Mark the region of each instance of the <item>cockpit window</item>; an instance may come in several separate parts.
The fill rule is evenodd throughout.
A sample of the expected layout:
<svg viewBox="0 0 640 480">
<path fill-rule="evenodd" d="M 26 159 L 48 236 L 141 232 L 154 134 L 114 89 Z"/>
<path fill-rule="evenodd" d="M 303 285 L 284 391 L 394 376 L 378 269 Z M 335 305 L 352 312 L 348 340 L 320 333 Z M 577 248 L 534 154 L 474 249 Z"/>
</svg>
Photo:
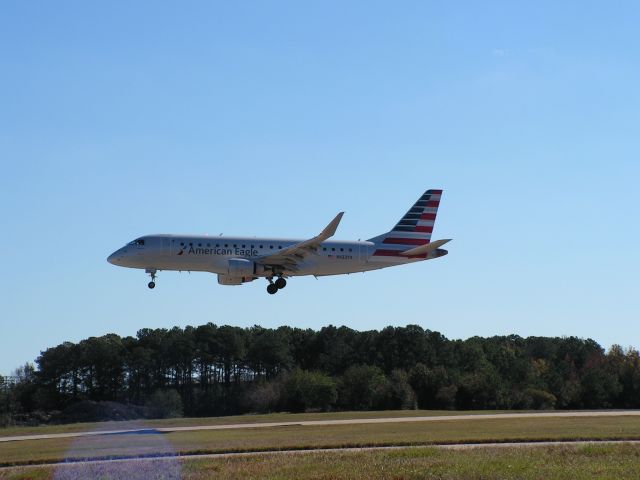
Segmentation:
<svg viewBox="0 0 640 480">
<path fill-rule="evenodd" d="M 137 239 L 129 243 L 129 245 L 134 245 L 143 246 L 145 243 L 144 239 Z"/>
</svg>

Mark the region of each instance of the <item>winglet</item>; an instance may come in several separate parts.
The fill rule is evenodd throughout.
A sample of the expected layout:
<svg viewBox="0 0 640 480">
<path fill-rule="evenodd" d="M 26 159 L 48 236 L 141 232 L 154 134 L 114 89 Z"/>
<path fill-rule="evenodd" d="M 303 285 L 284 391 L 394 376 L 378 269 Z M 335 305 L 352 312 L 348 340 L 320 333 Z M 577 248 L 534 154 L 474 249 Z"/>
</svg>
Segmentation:
<svg viewBox="0 0 640 480">
<path fill-rule="evenodd" d="M 442 239 L 414 248 L 401 252 L 400 255 L 405 256 L 423 255 L 437 249 L 447 243 L 451 241 L 451 239 Z"/>
<path fill-rule="evenodd" d="M 318 236 L 317 238 L 322 241 L 332 237 L 335 233 L 344 213 L 345 212 L 339 212 L 336 216 L 325 228 Z"/>
</svg>

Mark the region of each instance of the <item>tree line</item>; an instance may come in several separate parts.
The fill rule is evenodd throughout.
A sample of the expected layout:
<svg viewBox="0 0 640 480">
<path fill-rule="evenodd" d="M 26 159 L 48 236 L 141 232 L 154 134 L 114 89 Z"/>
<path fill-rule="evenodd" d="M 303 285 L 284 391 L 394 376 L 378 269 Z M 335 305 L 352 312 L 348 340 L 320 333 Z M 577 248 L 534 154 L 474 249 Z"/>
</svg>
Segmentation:
<svg viewBox="0 0 640 480">
<path fill-rule="evenodd" d="M 427 409 L 640 408 L 640 357 L 637 350 L 614 345 L 607 352 L 592 339 L 505 336 L 451 340 L 439 333 L 413 325 L 360 332 L 346 327 L 327 326 L 317 331 L 286 326 L 275 329 L 259 327 L 243 328 L 208 324 L 195 327 L 140 330 L 135 337 L 121 337 L 115 334 L 87 338 L 77 343 L 65 342 L 42 352 L 33 365 L 26 364 L 15 372 L 16 381 L 0 389 L 0 413 L 5 420 L 13 416 L 61 410 L 83 400 L 110 401 L 143 406 L 169 392 L 179 403 L 178 411 L 189 416 L 227 415 L 250 412 L 358 409 L 422 408 Z"/>
</svg>

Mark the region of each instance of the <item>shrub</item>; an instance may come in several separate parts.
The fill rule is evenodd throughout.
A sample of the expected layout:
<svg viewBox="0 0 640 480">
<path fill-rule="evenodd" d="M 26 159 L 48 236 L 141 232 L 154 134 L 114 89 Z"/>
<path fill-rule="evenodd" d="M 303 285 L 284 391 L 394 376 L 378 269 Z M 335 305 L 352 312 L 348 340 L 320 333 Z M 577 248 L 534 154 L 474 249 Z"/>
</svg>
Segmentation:
<svg viewBox="0 0 640 480">
<path fill-rule="evenodd" d="M 409 382 L 408 374 L 404 371 L 399 369 L 396 369 L 391 372 L 389 379 L 389 408 L 396 409 L 416 409 L 417 407 L 416 395 Z"/>
<path fill-rule="evenodd" d="M 454 409 L 456 402 L 456 397 L 458 389 L 456 385 L 447 385 L 439 388 L 436 394 L 435 399 L 438 404 L 441 408 L 448 409 Z"/>
<path fill-rule="evenodd" d="M 103 421 L 118 421 L 139 419 L 147 417 L 147 410 L 143 407 L 131 405 L 127 405 L 116 402 L 106 401 L 99 402 L 87 400 L 84 400 L 73 404 L 51 417 L 51 423 L 59 423 L 94 422 Z M 41 421 L 44 422 L 47 418 L 42 416 Z"/>
<path fill-rule="evenodd" d="M 244 405 L 250 412 L 268 413 L 278 410 L 282 402 L 281 395 L 281 390 L 279 382 L 270 381 L 272 382 L 261 382 L 249 389 L 245 395 L 244 401 Z"/>
<path fill-rule="evenodd" d="M 339 404 L 344 408 L 356 410 L 365 410 L 375 408 L 385 408 L 388 398 L 389 384 L 384 374 L 380 368 L 374 366 L 362 365 L 357 365 L 348 368 L 341 377 L 338 386 L 338 394 Z"/>
<path fill-rule="evenodd" d="M 327 375 L 319 372 L 313 372 L 300 369 L 295 369 L 282 379 L 283 400 L 286 408 L 292 411 L 299 412 L 307 410 L 328 410 L 332 404 L 334 404 L 337 398 L 337 390 L 336 385 L 333 379 Z"/>
<path fill-rule="evenodd" d="M 553 409 L 555 406 L 557 400 L 555 395 L 543 390 L 535 389 L 531 388 L 526 390 L 525 395 L 527 398 L 529 404 L 532 408 L 539 409 Z"/>
<path fill-rule="evenodd" d="M 170 418 L 181 417 L 183 414 L 183 404 L 180 396 L 177 391 L 170 389 L 172 390 L 156 390 L 147 400 L 146 405 L 152 418 Z"/>
</svg>

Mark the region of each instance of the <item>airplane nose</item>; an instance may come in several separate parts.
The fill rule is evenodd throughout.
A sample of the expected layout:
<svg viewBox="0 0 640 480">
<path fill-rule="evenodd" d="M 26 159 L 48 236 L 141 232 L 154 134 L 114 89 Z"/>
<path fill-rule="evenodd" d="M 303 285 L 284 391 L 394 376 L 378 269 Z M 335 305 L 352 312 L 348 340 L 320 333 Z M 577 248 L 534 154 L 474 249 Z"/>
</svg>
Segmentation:
<svg viewBox="0 0 640 480">
<path fill-rule="evenodd" d="M 119 250 L 115 252 L 108 256 L 107 261 L 112 264 L 115 265 L 119 265 L 122 257 L 121 251 Z"/>
</svg>

